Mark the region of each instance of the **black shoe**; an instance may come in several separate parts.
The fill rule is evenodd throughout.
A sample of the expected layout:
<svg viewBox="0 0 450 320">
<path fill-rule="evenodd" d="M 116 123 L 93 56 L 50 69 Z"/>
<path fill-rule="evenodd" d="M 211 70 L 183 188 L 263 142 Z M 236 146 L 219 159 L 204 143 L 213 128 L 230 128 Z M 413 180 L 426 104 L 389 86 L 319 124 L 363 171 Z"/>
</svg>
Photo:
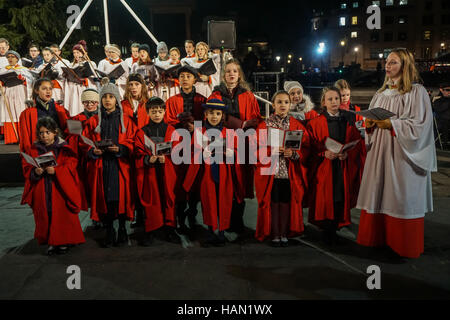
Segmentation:
<svg viewBox="0 0 450 320">
<path fill-rule="evenodd" d="M 108 248 L 115 245 L 116 243 L 116 232 L 114 228 L 112 226 L 111 228 L 107 229 L 105 238 L 102 243 L 103 247 Z"/>
<path fill-rule="evenodd" d="M 196 216 L 190 213 L 189 212 L 188 218 L 189 228 L 192 230 L 194 230 L 196 225 L 197 225 L 196 220 Z"/>
<path fill-rule="evenodd" d="M 166 235 L 166 240 L 171 243 L 177 244 L 181 244 L 181 240 L 179 236 L 176 233 L 174 229 L 175 228 L 167 227 L 165 231 Z"/>
<path fill-rule="evenodd" d="M 271 242 L 271 246 L 274 247 L 281 247 L 281 241 L 277 241 L 273 240 Z"/>
<path fill-rule="evenodd" d="M 221 231 L 216 239 L 215 245 L 219 247 L 222 247 L 226 245 L 226 239 L 224 235 L 224 233 L 225 232 Z"/>
<path fill-rule="evenodd" d="M 139 220 L 132 222 L 130 225 L 130 227 L 134 229 L 137 228 L 143 227 L 144 225 L 143 221 L 137 221 Z"/>
<path fill-rule="evenodd" d="M 54 255 L 57 251 L 57 247 L 53 246 L 49 246 L 47 250 L 47 255 L 50 256 Z"/>
<path fill-rule="evenodd" d="M 93 220 L 92 221 L 92 226 L 94 230 L 98 230 L 102 228 L 102 226 L 100 222 Z"/>
<path fill-rule="evenodd" d="M 154 236 L 153 232 L 145 232 L 144 235 L 142 242 L 142 246 L 147 247 L 151 246 L 153 244 L 154 240 Z"/>
<path fill-rule="evenodd" d="M 66 254 L 69 250 L 70 249 L 66 246 L 58 246 L 57 249 L 56 253 L 59 255 L 61 255 Z"/>
<path fill-rule="evenodd" d="M 287 239 L 285 240 L 282 238 L 280 242 L 281 247 L 288 247 L 289 243 Z"/>
<path fill-rule="evenodd" d="M 180 223 L 180 225 L 177 231 L 179 231 L 177 232 L 184 235 L 188 235 L 190 231 L 188 227 L 183 223 Z"/>
<path fill-rule="evenodd" d="M 117 242 L 117 246 L 124 245 L 124 244 L 128 244 L 128 237 L 127 232 L 125 227 L 120 228 L 120 226 L 118 230 Z"/>
</svg>

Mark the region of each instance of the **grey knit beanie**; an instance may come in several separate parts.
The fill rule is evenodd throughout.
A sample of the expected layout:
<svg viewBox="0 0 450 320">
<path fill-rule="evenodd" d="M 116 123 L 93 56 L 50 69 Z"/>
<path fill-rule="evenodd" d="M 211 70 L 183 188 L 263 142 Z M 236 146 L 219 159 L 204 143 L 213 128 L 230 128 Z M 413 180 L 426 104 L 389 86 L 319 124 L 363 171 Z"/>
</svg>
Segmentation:
<svg viewBox="0 0 450 320">
<path fill-rule="evenodd" d="M 299 82 L 297 81 L 285 81 L 284 84 L 284 90 L 289 93 L 292 89 L 297 88 L 299 88 L 303 94 L 304 91 L 303 88 Z"/>
<path fill-rule="evenodd" d="M 162 41 L 158 43 L 157 48 L 157 53 L 164 52 L 168 53 L 168 48 L 165 42 Z"/>
<path fill-rule="evenodd" d="M 107 83 L 101 88 L 99 98 L 100 104 L 100 108 L 98 108 L 98 115 L 99 121 L 98 125 L 95 130 L 95 132 L 100 133 L 101 129 L 101 115 L 102 99 L 105 94 L 111 94 L 115 96 L 116 100 L 116 102 L 120 111 L 121 120 L 122 132 L 122 133 L 126 133 L 126 128 L 124 124 L 123 110 L 122 108 L 120 94 L 118 88 L 115 84 L 111 83 Z"/>
</svg>

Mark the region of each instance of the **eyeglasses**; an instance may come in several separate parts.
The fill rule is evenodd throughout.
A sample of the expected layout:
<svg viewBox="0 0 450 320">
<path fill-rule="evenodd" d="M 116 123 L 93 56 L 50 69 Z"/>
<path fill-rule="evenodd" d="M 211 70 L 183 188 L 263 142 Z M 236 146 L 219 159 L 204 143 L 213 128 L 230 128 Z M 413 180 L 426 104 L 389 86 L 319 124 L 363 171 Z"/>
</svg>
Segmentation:
<svg viewBox="0 0 450 320">
<path fill-rule="evenodd" d="M 83 101 L 82 103 L 85 105 L 94 105 L 98 103 L 97 101 Z"/>
</svg>

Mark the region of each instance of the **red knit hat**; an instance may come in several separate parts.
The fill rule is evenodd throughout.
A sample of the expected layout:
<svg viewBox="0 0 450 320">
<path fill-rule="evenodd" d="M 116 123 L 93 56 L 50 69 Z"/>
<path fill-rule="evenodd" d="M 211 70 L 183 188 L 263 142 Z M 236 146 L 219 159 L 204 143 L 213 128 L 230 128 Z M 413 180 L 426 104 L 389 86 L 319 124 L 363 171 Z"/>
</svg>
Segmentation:
<svg viewBox="0 0 450 320">
<path fill-rule="evenodd" d="M 87 45 L 85 40 L 81 40 L 73 47 L 72 51 L 75 50 L 79 50 L 77 51 L 83 52 L 82 47 L 87 53 Z"/>
</svg>

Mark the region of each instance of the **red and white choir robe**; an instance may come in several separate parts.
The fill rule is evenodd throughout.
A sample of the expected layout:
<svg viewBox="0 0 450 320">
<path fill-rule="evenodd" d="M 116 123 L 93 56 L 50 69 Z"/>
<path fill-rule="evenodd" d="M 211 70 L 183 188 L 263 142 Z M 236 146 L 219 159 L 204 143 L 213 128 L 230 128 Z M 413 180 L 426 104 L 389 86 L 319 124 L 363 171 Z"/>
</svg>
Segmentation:
<svg viewBox="0 0 450 320">
<path fill-rule="evenodd" d="M 120 97 L 123 98 L 126 88 L 127 79 L 129 74 L 129 68 L 127 63 L 123 60 L 119 58 L 117 61 L 112 61 L 111 59 L 107 58 L 102 60 L 101 60 L 98 65 L 98 70 L 107 74 L 108 74 L 114 70 L 120 65 L 121 65 L 125 72 L 119 78 L 115 80 L 115 83 L 119 90 Z"/>
<path fill-rule="evenodd" d="M 174 166 L 171 160 L 171 155 L 165 156 L 165 163 L 161 165 L 163 180 L 163 188 L 161 189 L 158 183 L 157 175 L 155 166 L 148 166 L 143 163 L 145 155 L 152 156 L 152 152 L 145 145 L 144 132 L 141 128 L 136 134 L 134 150 L 135 152 L 135 165 L 137 189 L 140 202 L 144 208 L 145 216 L 145 232 L 149 232 L 160 228 L 165 225 L 173 227 L 177 226 L 175 211 L 175 192 L 176 174 Z M 175 131 L 174 127 L 168 125 L 165 136 L 164 141 L 171 141 L 172 135 Z M 161 199 L 165 199 L 162 204 Z"/>
<path fill-rule="evenodd" d="M 189 192 L 195 184 L 198 184 L 203 219 L 203 223 L 215 230 L 223 231 L 229 229 L 230 225 L 231 214 L 234 191 L 233 182 L 233 164 L 226 164 L 224 155 L 223 163 L 219 164 L 219 192 L 218 190 L 219 199 L 217 199 L 216 192 L 216 185 L 212 175 L 211 164 L 208 164 L 207 159 L 203 158 L 202 163 L 198 164 L 193 163 L 189 165 L 183 185 L 184 191 Z M 227 131 L 224 127 L 221 132 L 221 138 L 226 137 L 227 144 L 234 139 L 234 133 L 232 129 Z M 202 133 L 205 135 L 206 128 L 202 126 Z M 194 132 L 194 139 L 193 143 L 195 144 L 196 140 L 195 136 L 198 132 Z M 194 150 L 194 157 L 199 156 L 199 151 L 197 155 Z M 197 146 L 198 150 L 201 150 L 201 146 Z M 236 153 L 236 149 L 232 151 Z"/>
<path fill-rule="evenodd" d="M 38 112 L 36 107 L 26 108 L 20 115 L 19 124 L 20 145 L 19 143 L 21 153 L 22 152 L 28 152 L 28 151 L 37 139 L 36 132 L 36 127 L 38 119 Z M 59 122 L 61 127 L 60 128 L 63 133 L 67 130 L 67 120 L 69 117 L 67 110 L 62 106 L 55 102 L 54 101 L 56 111 L 58 115 Z"/>
<path fill-rule="evenodd" d="M 410 92 L 403 94 L 399 93 L 397 89 L 387 89 L 380 93 L 376 93 L 371 102 L 369 108 L 380 107 L 397 114 L 391 118 L 392 130 L 374 128 L 366 129 L 366 142 L 368 146 L 367 158 L 359 195 L 356 207 L 362 209 L 357 242 L 362 245 L 369 246 L 378 246 L 387 245 L 402 257 L 417 258 L 424 250 L 424 214 L 433 211 L 431 172 L 437 172 L 436 152 L 434 143 L 433 122 L 433 115 L 430 100 L 426 90 L 421 84 L 413 84 Z"/>
<path fill-rule="evenodd" d="M 300 234 L 304 231 L 302 207 L 303 198 L 306 193 L 308 185 L 306 162 L 309 154 L 310 142 L 309 134 L 301 122 L 290 116 L 289 123 L 289 130 L 303 130 L 303 134 L 300 151 L 293 151 L 299 153 L 300 159 L 293 161 L 286 158 L 288 165 L 288 169 L 291 193 L 290 212 L 289 237 L 293 237 Z M 255 189 L 258 202 L 257 223 L 255 237 L 257 240 L 262 241 L 271 235 L 271 194 L 275 173 L 276 165 L 273 164 L 273 173 L 269 175 L 271 164 L 262 164 L 262 162 L 267 162 L 269 159 L 262 159 L 257 155 L 258 160 L 255 171 Z M 267 145 L 267 133 L 263 134 L 263 130 L 267 130 L 266 122 L 261 122 L 257 128 L 258 146 L 253 148 L 257 153 L 260 148 L 265 148 L 268 150 L 261 152 L 270 158 L 271 152 L 271 147 Z"/>
<path fill-rule="evenodd" d="M 218 72 L 220 78 L 220 70 L 218 70 L 215 74 L 208 76 L 208 81 L 205 82 L 199 79 L 197 81 L 194 85 L 196 89 L 196 92 L 206 97 L 210 96 L 215 86 L 219 84 L 220 83 L 216 83 L 218 78 L 217 79 L 217 74 Z M 185 58 L 181 59 L 181 63 L 183 66 L 187 64 L 196 69 L 200 68 L 203 64 L 209 60 L 210 59 L 202 60 L 198 60 L 197 57 L 193 57 L 195 58 Z"/>
<path fill-rule="evenodd" d="M 137 127 L 137 129 L 141 129 L 143 127 L 148 124 L 149 120 L 150 119 L 146 110 L 145 103 L 146 102 L 138 103 L 136 107 L 135 103 L 139 101 L 133 100 L 133 104 L 132 106 L 128 100 L 124 100 L 120 103 L 122 104 L 123 113 L 129 116 L 134 122 Z"/>
<path fill-rule="evenodd" d="M 4 126 L 4 138 L 5 144 L 11 144 L 18 143 L 18 140 L 15 134 L 13 126 L 15 126 L 20 140 L 20 131 L 18 125 L 20 115 L 26 108 L 25 101 L 31 97 L 32 89 L 33 77 L 28 69 L 18 64 L 14 66 L 9 65 L 0 70 L 0 74 L 4 74 L 12 72 L 16 72 L 19 79 L 23 80 L 23 83 L 13 87 L 3 87 L 6 96 L 0 96 L 0 121 Z M 8 101 L 11 111 L 11 117 L 6 106 L 5 99 Z"/>
<path fill-rule="evenodd" d="M 139 56 L 138 58 L 130 57 L 126 59 L 125 58 L 125 63 L 126 63 L 129 69 L 128 70 L 130 73 L 133 64 L 137 62 L 139 60 Z"/>
<path fill-rule="evenodd" d="M 88 78 L 83 78 L 83 84 L 79 84 L 74 82 L 71 82 L 65 79 L 64 84 L 64 106 L 68 111 L 70 116 L 74 116 L 84 111 L 84 107 L 81 100 L 81 95 L 84 90 L 90 88 L 98 90 L 97 86 L 93 80 L 93 76 Z M 74 63 L 69 67 L 74 68 L 80 66 L 80 63 Z M 94 69 L 96 68 L 95 62 L 91 62 Z"/>
<path fill-rule="evenodd" d="M 52 98 L 56 101 L 64 100 L 64 79 L 63 74 L 62 67 L 66 67 L 59 61 L 55 62 L 57 63 L 52 64 L 52 69 L 58 73 L 58 77 L 54 80 L 52 80 L 52 87 L 53 85 L 52 94 Z M 36 70 L 40 74 L 43 69 L 49 64 L 47 63 L 43 63 L 43 64 L 39 66 Z"/>
<path fill-rule="evenodd" d="M 232 106 L 232 103 L 228 93 L 223 93 L 228 91 L 223 83 L 218 87 L 216 87 L 215 91 L 209 96 L 208 100 L 215 99 L 221 100 L 230 107 L 228 111 L 230 112 L 234 109 L 239 110 L 239 116 L 241 121 L 246 121 L 255 119 L 259 122 L 262 119 L 258 102 L 252 92 L 239 87 L 236 90 L 234 101 L 235 106 Z M 254 166 L 251 164 L 237 164 L 235 168 L 240 167 L 236 172 L 236 185 L 241 189 L 236 192 L 236 198 L 239 203 L 243 202 L 245 198 L 254 198 Z M 250 139 L 256 139 L 256 137 L 250 137 Z M 246 145 L 246 149 L 248 150 L 248 145 Z"/>
<path fill-rule="evenodd" d="M 332 160 L 325 158 L 325 142 L 329 134 L 327 119 L 323 114 L 317 118 L 310 120 L 307 125 L 307 129 L 310 137 L 311 152 L 309 162 L 309 188 L 308 192 L 309 202 L 309 207 L 308 222 L 322 227 L 325 220 L 335 220 L 333 192 L 333 179 Z M 347 151 L 348 157 L 344 160 L 339 160 L 342 166 L 344 190 L 344 200 L 343 215 L 338 223 L 338 228 L 351 224 L 350 210 L 355 207 L 361 179 L 361 173 L 364 167 L 365 148 L 364 143 L 358 130 L 355 126 L 348 123 L 346 125 L 345 143 L 353 142 L 359 139 L 360 141 L 355 147 Z"/>
<path fill-rule="evenodd" d="M 164 83 L 161 83 L 161 74 L 160 76 L 160 80 L 157 84 L 156 89 L 156 95 L 165 101 L 166 101 L 171 97 L 180 93 L 180 89 L 178 79 L 174 79 L 174 81 L 166 80 L 167 86 L 164 85 Z M 173 64 L 170 59 L 165 61 L 162 61 L 158 59 L 155 59 L 155 65 L 165 70 L 175 66 L 178 64 Z"/>
<path fill-rule="evenodd" d="M 120 197 L 118 207 L 119 214 L 125 213 L 129 221 L 134 219 L 134 195 L 131 194 L 131 181 L 132 177 L 130 176 L 131 156 L 133 152 L 134 139 L 136 132 L 136 128 L 132 120 L 128 116 L 123 115 L 124 124 L 126 128 L 126 132 L 122 132 L 122 127 L 120 124 L 118 143 L 125 146 L 129 149 L 130 157 L 118 157 L 119 171 L 119 183 Z M 95 160 L 87 160 L 87 171 L 88 177 L 87 181 L 90 188 L 91 196 L 90 200 L 91 210 L 91 220 L 100 221 L 100 214 L 107 214 L 107 209 L 104 192 L 103 179 L 103 173 L 102 156 Z M 86 137 L 93 141 L 101 141 L 101 134 L 94 131 L 99 122 L 97 114 L 88 120 L 82 134 Z M 91 147 L 87 147 L 84 152 L 87 153 Z"/>
<path fill-rule="evenodd" d="M 138 73 L 142 75 L 146 81 L 150 81 L 154 84 L 154 88 L 152 89 L 151 90 L 148 86 L 148 91 L 149 97 L 157 96 L 157 92 L 156 87 L 158 82 L 160 78 L 160 76 L 156 68 L 153 63 L 149 64 L 142 64 L 141 65 L 139 61 L 132 65 L 131 72 L 132 73 Z M 148 76 L 148 80 L 146 79 Z"/>
<path fill-rule="evenodd" d="M 37 240 L 39 244 L 46 244 L 54 246 L 84 243 L 85 240 L 79 219 L 78 214 L 81 208 L 81 199 L 79 187 L 80 183 L 77 171 L 77 157 L 68 144 L 60 146 L 59 152 L 56 158 L 55 175 L 48 175 L 45 171 L 39 181 L 34 181 L 30 178 L 35 167 L 22 160 L 25 183 L 21 204 L 27 204 L 32 208 L 35 222 L 35 231 L 34 236 Z M 51 182 L 51 217 L 49 217 L 46 198 L 46 174 Z M 34 144 L 27 152 L 30 156 L 37 157 L 40 153 Z M 59 144 L 64 143 L 64 140 L 60 139 Z"/>
</svg>

